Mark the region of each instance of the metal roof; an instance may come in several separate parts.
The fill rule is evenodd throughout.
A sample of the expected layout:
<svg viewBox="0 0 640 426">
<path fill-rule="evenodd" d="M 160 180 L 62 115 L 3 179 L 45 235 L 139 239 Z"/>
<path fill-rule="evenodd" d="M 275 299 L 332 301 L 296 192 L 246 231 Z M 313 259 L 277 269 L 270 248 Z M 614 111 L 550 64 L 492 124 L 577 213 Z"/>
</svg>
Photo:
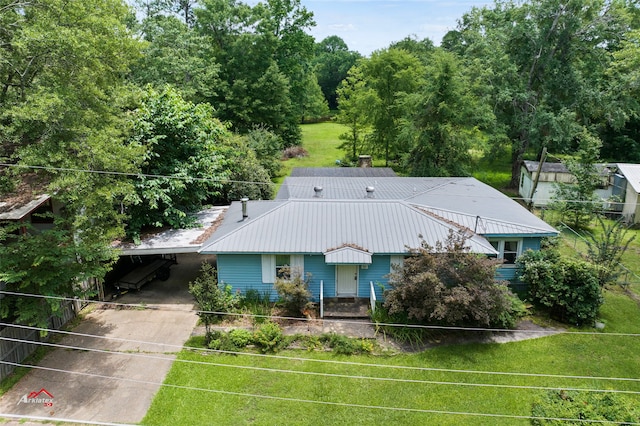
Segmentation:
<svg viewBox="0 0 640 426">
<path fill-rule="evenodd" d="M 304 168 L 294 168 L 289 176 L 296 177 L 317 177 L 321 176 L 330 177 L 393 177 L 397 176 L 393 169 L 384 167 L 310 167 Z"/>
<path fill-rule="evenodd" d="M 565 173 L 569 174 L 570 173 L 564 163 L 544 162 L 542 168 L 542 173 Z M 528 172 L 537 172 L 539 167 L 539 161 L 535 161 L 525 160 L 523 163 L 525 167 Z"/>
<path fill-rule="evenodd" d="M 0 220 L 20 220 L 35 210 L 44 203 L 48 201 L 51 197 L 45 193 L 41 195 L 33 196 L 34 198 L 22 204 L 12 204 L 5 201 L 0 201 L 0 210 L 5 210 L 0 213 Z"/>
<path fill-rule="evenodd" d="M 636 193 L 640 193 L 640 164 L 634 164 L 618 163 L 617 165 L 619 172 L 623 174 L 627 181 L 632 187 Z"/>
<path fill-rule="evenodd" d="M 269 201 L 248 201 L 249 218 L 243 221 L 241 203 L 233 202 L 226 214 L 224 223 L 201 249 L 200 253 L 300 253 L 304 254 L 323 253 L 342 247 L 355 247 L 372 254 L 402 254 L 407 252 L 407 247 L 418 248 L 423 241 L 432 246 L 448 237 L 450 230 L 459 231 L 460 227 L 437 218 L 404 202 L 376 200 L 290 200 L 276 203 Z M 473 252 L 491 254 L 497 253 L 486 239 L 478 235 L 472 235 L 467 242 Z M 254 213 L 266 207 L 270 208 L 259 216 Z"/>
<path fill-rule="evenodd" d="M 405 177 L 383 178 L 355 178 L 343 179 L 328 177 L 306 177 L 294 178 L 288 177 L 285 181 L 277 199 L 317 199 L 314 186 L 322 186 L 321 199 L 328 200 L 395 200 L 407 202 L 433 212 L 446 220 L 473 230 L 478 216 L 486 226 L 492 225 L 485 233 L 498 234 L 557 234 L 556 230 L 515 201 L 490 186 L 470 177 Z M 373 187 L 372 199 L 367 198 L 367 187 Z"/>
<path fill-rule="evenodd" d="M 342 200 L 355 200 L 367 198 L 367 187 L 373 188 L 372 198 L 378 200 L 402 200 L 429 191 L 446 184 L 463 178 L 425 178 L 403 177 L 352 177 L 347 179 L 327 176 L 319 176 L 315 177 L 286 177 L 276 197 L 277 200 L 292 199 L 307 199 L 316 198 L 315 187 L 322 187 L 321 197 L 325 199 Z"/>
<path fill-rule="evenodd" d="M 358 264 L 360 265 L 372 263 L 371 254 L 363 250 L 351 247 L 342 247 L 324 253 L 325 257 L 325 264 Z"/>
<path fill-rule="evenodd" d="M 142 238 L 141 244 L 136 245 L 125 241 L 113 246 L 121 250 L 120 255 L 140 255 L 163 254 L 186 253 L 194 253 L 198 251 L 206 240 L 207 233 L 213 231 L 212 227 L 217 225 L 219 217 L 226 211 L 227 207 L 216 207 L 201 211 L 196 214 L 198 226 L 190 229 L 171 229 L 162 231 Z"/>
</svg>

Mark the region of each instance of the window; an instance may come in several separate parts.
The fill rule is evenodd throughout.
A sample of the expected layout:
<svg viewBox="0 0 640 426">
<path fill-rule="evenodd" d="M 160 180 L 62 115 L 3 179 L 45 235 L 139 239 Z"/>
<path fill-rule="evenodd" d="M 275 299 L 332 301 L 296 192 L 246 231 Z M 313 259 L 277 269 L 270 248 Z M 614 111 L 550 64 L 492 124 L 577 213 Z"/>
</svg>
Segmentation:
<svg viewBox="0 0 640 426">
<path fill-rule="evenodd" d="M 504 259 L 504 264 L 511 265 L 515 264 L 517 258 L 520 252 L 520 247 L 521 245 L 519 240 L 495 240 L 490 242 L 491 244 L 499 253 L 497 257 L 499 259 Z"/>
<path fill-rule="evenodd" d="M 291 277 L 291 255 L 275 255 L 275 276 L 279 279 L 289 280 Z"/>
<path fill-rule="evenodd" d="M 274 283 L 277 278 L 286 279 L 290 279 L 291 273 L 299 274 L 304 277 L 304 255 L 294 254 L 291 255 L 287 254 L 281 255 L 263 254 L 261 259 L 262 267 L 262 283 Z"/>
</svg>

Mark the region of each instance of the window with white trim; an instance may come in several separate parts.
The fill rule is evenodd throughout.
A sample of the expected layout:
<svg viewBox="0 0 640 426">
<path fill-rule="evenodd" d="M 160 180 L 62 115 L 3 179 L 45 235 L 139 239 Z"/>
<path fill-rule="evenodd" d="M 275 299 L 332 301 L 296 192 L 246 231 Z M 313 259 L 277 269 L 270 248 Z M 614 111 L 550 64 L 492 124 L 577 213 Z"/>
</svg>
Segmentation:
<svg viewBox="0 0 640 426">
<path fill-rule="evenodd" d="M 497 258 L 504 260 L 504 264 L 509 265 L 514 265 L 518 256 L 520 255 L 522 246 L 522 240 L 494 240 L 490 241 L 491 245 L 499 252 Z"/>
<path fill-rule="evenodd" d="M 295 254 L 294 255 L 284 254 L 272 255 L 274 254 L 262 254 L 262 283 L 274 283 L 277 278 L 284 279 L 290 279 L 292 273 L 299 274 L 304 277 L 304 256 Z"/>
<path fill-rule="evenodd" d="M 275 274 L 276 278 L 285 280 L 289 280 L 291 277 L 291 255 L 275 255 Z"/>
</svg>

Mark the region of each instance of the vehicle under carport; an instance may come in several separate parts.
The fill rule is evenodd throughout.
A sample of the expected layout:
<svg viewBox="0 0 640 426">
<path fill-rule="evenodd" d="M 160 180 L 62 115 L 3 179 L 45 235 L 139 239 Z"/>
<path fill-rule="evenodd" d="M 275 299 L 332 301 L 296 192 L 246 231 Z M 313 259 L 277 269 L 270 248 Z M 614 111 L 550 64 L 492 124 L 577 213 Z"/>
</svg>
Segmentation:
<svg viewBox="0 0 640 426">
<path fill-rule="evenodd" d="M 105 287 L 106 293 L 116 297 L 128 291 L 137 291 L 155 281 L 166 281 L 170 276 L 172 266 L 177 264 L 180 260 L 180 255 L 188 255 L 201 256 L 203 261 L 216 261 L 209 256 L 196 255 L 203 243 L 213 232 L 220 222 L 228 206 L 220 206 L 204 210 L 197 213 L 197 226 L 189 229 L 167 229 L 144 236 L 139 244 L 128 242 L 121 242 L 114 246 L 120 250 L 120 258 L 112 270 L 105 278 Z M 190 264 L 198 264 L 202 262 L 194 263 L 190 256 Z"/>
</svg>

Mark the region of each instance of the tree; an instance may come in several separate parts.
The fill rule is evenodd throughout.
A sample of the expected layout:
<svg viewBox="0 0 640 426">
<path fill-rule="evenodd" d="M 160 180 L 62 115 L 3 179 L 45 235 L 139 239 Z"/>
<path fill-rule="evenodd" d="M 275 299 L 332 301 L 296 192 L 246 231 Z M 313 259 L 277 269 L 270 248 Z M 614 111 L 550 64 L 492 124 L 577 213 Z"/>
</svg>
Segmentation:
<svg viewBox="0 0 640 426">
<path fill-rule="evenodd" d="M 527 251 L 518 258 L 517 263 L 521 272 L 521 279 L 528 285 L 529 293 L 532 301 L 540 307 L 547 310 L 553 318 L 566 323 L 580 325 L 592 325 L 597 317 L 600 307 L 604 301 L 599 281 L 599 267 L 582 260 L 565 258 L 551 245 L 539 251 Z"/>
<path fill-rule="evenodd" d="M 132 116 L 133 131 L 128 143 L 145 147 L 146 151 L 140 177 L 135 180 L 136 192 L 130 195 L 129 217 L 127 233 L 135 239 L 145 226 L 158 227 L 167 225 L 176 228 L 189 226 L 194 222 L 189 214 L 201 208 L 203 203 L 210 202 L 219 197 L 222 183 L 228 176 L 227 161 L 220 148 L 221 143 L 229 136 L 224 125 L 214 118 L 212 108 L 206 104 L 195 105 L 182 99 L 175 89 L 167 86 L 161 93 L 149 87 L 140 106 Z"/>
<path fill-rule="evenodd" d="M 329 115 L 329 110 L 327 102 L 324 97 L 316 77 L 314 73 L 309 73 L 303 76 L 306 81 L 304 84 L 304 88 L 302 91 L 302 97 L 299 102 L 301 111 L 301 118 L 300 122 L 303 123 L 309 119 L 320 119 Z"/>
<path fill-rule="evenodd" d="M 117 207 L 133 189 L 131 183 L 122 176 L 98 172 L 105 171 L 135 173 L 142 150 L 137 146 L 123 143 L 127 129 L 124 117 L 133 93 L 123 79 L 141 47 L 127 29 L 129 10 L 122 2 L 115 0 L 90 0 L 79 2 L 56 0 L 2 2 L 0 9 L 0 156 L 6 161 L 24 167 L 19 174 L 31 173 L 31 166 L 43 167 L 36 172 L 50 194 L 65 207 L 65 213 L 56 218 L 56 229 L 47 232 L 13 238 L 3 237 L 0 273 L 9 288 L 35 294 L 67 296 L 83 294 L 80 283 L 88 277 L 102 278 L 113 259 L 113 252 L 107 249 L 114 238 L 122 236 L 125 217 Z M 54 304 L 44 310 L 42 300 L 34 297 L 3 305 L 3 316 L 9 315 L 6 306 L 17 311 L 20 320 L 41 325 L 44 317 L 57 309 Z"/>
<path fill-rule="evenodd" d="M 499 262 L 482 255 L 473 254 L 465 244 L 466 237 L 461 233 L 451 233 L 445 242 L 438 242 L 434 248 L 423 242 L 421 247 L 411 250 L 412 256 L 405 259 L 403 266 L 390 275 L 391 289 L 385 291 L 385 299 L 384 306 L 390 314 L 405 314 L 409 320 L 430 324 L 513 327 L 517 318 L 513 314 L 517 304 L 517 297 L 513 295 L 504 282 L 498 282 L 495 278 L 496 268 Z"/>
<path fill-rule="evenodd" d="M 369 109 L 375 98 L 375 94 L 371 89 L 367 88 L 360 68 L 355 65 L 349 72 L 346 78 L 337 90 L 338 101 L 339 105 L 339 113 L 336 118 L 339 123 L 349 127 L 347 131 L 338 136 L 343 142 L 339 148 L 345 151 L 350 161 L 356 161 L 362 147 L 370 132 L 369 115 Z"/>
<path fill-rule="evenodd" d="M 375 94 L 375 101 L 370 106 L 371 121 L 373 130 L 370 136 L 371 146 L 375 153 L 382 154 L 385 159 L 385 165 L 389 165 L 389 160 L 396 160 L 409 149 L 405 146 L 401 146 L 398 136 L 400 122 L 405 116 L 406 112 L 403 100 L 406 95 L 414 93 L 422 85 L 423 68 L 419 60 L 406 51 L 395 49 L 375 51 L 368 60 L 364 60 L 361 64 L 364 79 Z"/>
<path fill-rule="evenodd" d="M 627 2 L 599 0 L 586 2 L 566 0 L 533 0 L 526 2 L 497 2 L 493 9 L 475 9 L 461 19 L 458 32 L 447 37 L 446 46 L 464 57 L 466 63 L 477 70 L 477 79 L 483 82 L 500 124 L 511 141 L 512 187 L 517 187 L 524 155 L 530 150 L 536 152 L 544 146 L 557 153 L 570 152 L 574 138 L 592 124 L 606 121 L 611 112 L 615 113 L 620 108 L 605 97 L 610 85 L 605 73 L 630 24 L 629 10 L 635 7 Z"/>
<path fill-rule="evenodd" d="M 492 126 L 495 119 L 491 110 L 478 99 L 470 90 L 467 78 L 462 74 L 459 62 L 453 54 L 437 49 L 430 56 L 421 92 L 407 97 L 407 111 L 411 111 L 408 120 L 401 125 L 401 137 L 409 140 L 408 144 L 412 147 L 405 160 L 405 166 L 412 176 L 458 176 L 470 174 L 471 162 L 470 148 L 479 148 L 486 142 L 486 135 L 482 130 Z"/>
<path fill-rule="evenodd" d="M 224 286 L 218 282 L 216 269 L 210 264 L 205 262 L 201 265 L 200 274 L 194 281 L 189 283 L 189 291 L 196 301 L 198 308 L 198 315 L 205 326 L 207 345 L 211 338 L 210 326 L 221 320 L 224 316 L 224 313 L 232 312 L 237 305 L 238 299 L 231 292 L 231 286 Z"/>
<path fill-rule="evenodd" d="M 117 257 L 116 253 L 101 240 L 81 239 L 71 229 L 65 229 L 64 223 L 58 219 L 55 229 L 39 232 L 32 232 L 17 236 L 11 233 L 11 226 L 0 227 L 0 281 L 4 283 L 6 291 L 35 296 L 4 295 L 0 304 L 0 318 L 18 323 L 45 328 L 49 328 L 48 318 L 52 315 L 61 314 L 62 301 L 58 298 L 79 296 L 85 298 L 95 295 L 95 289 L 83 284 L 96 277 L 104 277 Z M 37 295 L 50 296 L 54 297 L 37 297 Z"/>
<path fill-rule="evenodd" d="M 621 220 L 610 222 L 606 221 L 600 215 L 596 215 L 599 227 L 599 233 L 588 233 L 586 241 L 587 247 L 587 259 L 593 264 L 599 266 L 599 282 L 601 286 L 614 282 L 620 274 L 621 260 L 630 243 L 635 239 L 635 235 L 628 236 L 628 228 L 623 224 Z"/>
<path fill-rule="evenodd" d="M 215 96 L 221 85 L 218 76 L 220 65 L 213 60 L 213 53 L 205 37 L 199 35 L 185 24 L 173 16 L 156 15 L 145 19 L 142 23 L 142 29 L 146 43 L 141 56 L 132 69 L 132 80 L 142 86 L 149 84 L 154 85 L 157 89 L 169 84 L 177 88 L 185 99 L 196 103 L 200 103 Z"/>
<path fill-rule="evenodd" d="M 599 155 L 601 141 L 584 130 L 578 142 L 579 147 L 575 157 L 566 160 L 566 166 L 575 179 L 575 183 L 556 183 L 556 189 L 552 197 L 551 207 L 570 217 L 575 228 L 584 227 L 602 207 L 602 201 L 595 192 L 602 179 L 596 165 Z"/>
<path fill-rule="evenodd" d="M 319 85 L 330 109 L 334 110 L 338 108 L 338 96 L 337 91 L 340 84 L 347 76 L 350 69 L 355 65 L 357 60 L 362 56 L 359 53 L 348 50 L 347 44 L 339 37 L 334 35 L 327 37 L 315 45 L 315 55 L 313 61 L 315 74 Z"/>
</svg>

